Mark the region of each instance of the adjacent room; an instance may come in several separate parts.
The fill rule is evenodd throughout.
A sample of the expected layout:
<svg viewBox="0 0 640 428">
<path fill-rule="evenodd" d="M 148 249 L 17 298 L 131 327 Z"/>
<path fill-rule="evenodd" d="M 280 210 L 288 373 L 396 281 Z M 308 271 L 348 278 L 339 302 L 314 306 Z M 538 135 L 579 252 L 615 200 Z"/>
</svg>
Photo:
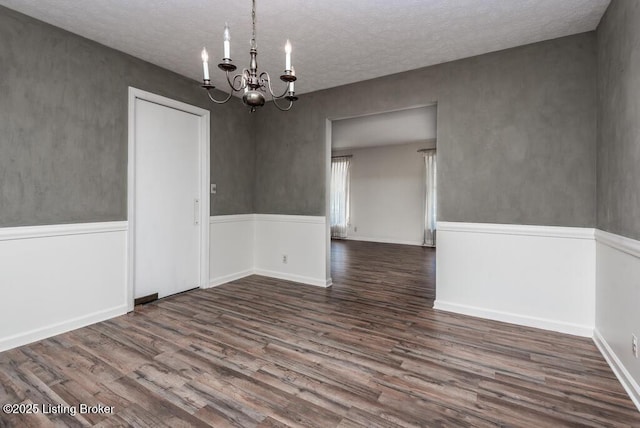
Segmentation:
<svg viewBox="0 0 640 428">
<path fill-rule="evenodd" d="M 385 271 L 384 287 L 394 288 L 396 284 L 407 285 L 407 272 L 419 272 L 415 279 L 420 294 L 435 300 L 435 265 L 437 196 L 436 175 L 437 105 L 431 105 L 331 121 L 331 165 L 329 210 L 332 266 L 345 265 L 344 259 L 358 258 L 372 262 L 369 268 L 379 275 L 381 270 Z M 339 278 L 340 272 L 332 271 L 332 280 Z M 388 263 L 381 269 L 381 261 L 388 258 Z"/>
<path fill-rule="evenodd" d="M 92 0 L 0 0 L 0 419 L 0 426 L 404 427 L 427 426 L 640 426 L 640 79 L 640 0 L 356 0 L 352 1 L 222 0 L 143 2 Z"/>
</svg>

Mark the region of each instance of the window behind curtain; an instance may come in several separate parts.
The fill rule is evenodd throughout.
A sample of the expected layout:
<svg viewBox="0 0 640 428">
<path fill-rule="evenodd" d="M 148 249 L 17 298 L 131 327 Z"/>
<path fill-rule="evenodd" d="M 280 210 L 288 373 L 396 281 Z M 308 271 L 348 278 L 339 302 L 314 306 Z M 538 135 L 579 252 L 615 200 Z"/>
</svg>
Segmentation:
<svg viewBox="0 0 640 428">
<path fill-rule="evenodd" d="M 425 180 L 425 207 L 424 230 L 424 241 L 422 245 L 434 247 L 436 246 L 436 226 L 437 220 L 436 216 L 437 210 L 437 193 L 436 178 L 437 174 L 436 157 L 436 150 L 428 150 L 423 153 L 425 164 Z"/>
<path fill-rule="evenodd" d="M 350 157 L 333 157 L 331 163 L 331 168 L 330 211 L 331 233 L 331 238 L 346 238 L 347 234 L 347 226 L 349 222 L 349 183 L 350 179 L 349 174 L 351 160 Z"/>
</svg>

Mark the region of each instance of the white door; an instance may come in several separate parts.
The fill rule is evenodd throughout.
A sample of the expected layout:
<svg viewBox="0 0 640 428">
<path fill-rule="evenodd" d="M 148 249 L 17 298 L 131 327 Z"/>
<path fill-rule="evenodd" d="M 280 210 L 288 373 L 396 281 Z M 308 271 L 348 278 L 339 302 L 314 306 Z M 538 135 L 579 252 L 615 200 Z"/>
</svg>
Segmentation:
<svg viewBox="0 0 640 428">
<path fill-rule="evenodd" d="M 157 293 L 160 298 L 200 286 L 200 229 L 201 225 L 200 194 L 200 143 L 201 117 L 187 112 L 135 98 L 135 138 L 134 231 L 134 294 L 136 298 Z"/>
</svg>

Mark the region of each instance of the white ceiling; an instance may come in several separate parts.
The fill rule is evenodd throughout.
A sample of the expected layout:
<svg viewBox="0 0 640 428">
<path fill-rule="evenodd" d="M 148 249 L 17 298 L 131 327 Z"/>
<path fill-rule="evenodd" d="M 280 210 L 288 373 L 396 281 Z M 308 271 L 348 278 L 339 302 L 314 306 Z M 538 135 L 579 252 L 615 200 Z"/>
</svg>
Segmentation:
<svg viewBox="0 0 640 428">
<path fill-rule="evenodd" d="M 314 91 L 530 43 L 588 31 L 595 29 L 610 0 L 296 0 L 257 0 L 259 69 L 278 77 L 284 69 L 284 43 L 288 37 L 293 45 L 293 64 L 299 79 L 295 87 L 298 93 Z M 249 0 L 1 0 L 3 5 L 194 79 L 201 80 L 200 50 L 206 45 L 213 58 L 211 70 L 213 83 L 222 89 L 226 84 L 221 73 L 214 65 L 221 59 L 222 33 L 225 21 L 231 26 L 231 56 L 240 69 L 248 65 L 248 48 L 251 24 Z"/>
<path fill-rule="evenodd" d="M 436 105 L 423 107 L 346 119 L 332 121 L 332 150 L 354 149 L 359 148 L 430 141 L 436 139 Z"/>
</svg>

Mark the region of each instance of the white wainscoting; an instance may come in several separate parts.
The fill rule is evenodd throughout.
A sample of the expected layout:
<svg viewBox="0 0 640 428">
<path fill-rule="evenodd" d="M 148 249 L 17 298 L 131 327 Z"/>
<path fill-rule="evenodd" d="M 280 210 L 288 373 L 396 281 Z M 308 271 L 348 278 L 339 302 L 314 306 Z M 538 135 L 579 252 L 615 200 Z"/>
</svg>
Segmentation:
<svg viewBox="0 0 640 428">
<path fill-rule="evenodd" d="M 631 351 L 631 338 L 633 333 L 640 339 L 640 241 L 598 230 L 595 235 L 596 241 L 596 315 L 594 340 L 607 361 L 640 411 L 640 358 L 635 358 Z"/>
<path fill-rule="evenodd" d="M 210 259 L 210 286 L 216 286 L 250 275 L 254 273 L 254 258 L 255 214 L 243 214 L 241 215 L 223 215 L 210 217 L 210 249 L 209 253 Z"/>
<path fill-rule="evenodd" d="M 210 286 L 217 286 L 253 274 L 266 276 L 325 287 L 331 285 L 331 281 L 327 278 L 326 261 L 326 222 L 323 216 L 274 215 L 269 214 L 248 214 L 244 215 L 212 216 L 210 220 Z M 287 255 L 287 263 L 283 263 L 282 257 Z"/>
<path fill-rule="evenodd" d="M 595 252 L 594 229 L 585 228 L 468 223 L 438 222 L 437 277 L 436 301 L 434 307 L 438 309 L 592 338 L 595 324 Z"/>
<path fill-rule="evenodd" d="M 127 312 L 126 266 L 127 222 L 105 222 L 97 223 L 0 228 L 0 282 L 2 293 L 0 300 L 0 352 L 9 349 L 123 314 Z"/>
<path fill-rule="evenodd" d="M 331 281 L 326 275 L 326 221 L 324 216 L 310 216 L 255 214 L 255 244 L 254 251 L 255 273 L 261 275 L 325 287 L 331 285 Z M 287 263 L 283 263 L 283 255 L 287 255 Z"/>
</svg>

